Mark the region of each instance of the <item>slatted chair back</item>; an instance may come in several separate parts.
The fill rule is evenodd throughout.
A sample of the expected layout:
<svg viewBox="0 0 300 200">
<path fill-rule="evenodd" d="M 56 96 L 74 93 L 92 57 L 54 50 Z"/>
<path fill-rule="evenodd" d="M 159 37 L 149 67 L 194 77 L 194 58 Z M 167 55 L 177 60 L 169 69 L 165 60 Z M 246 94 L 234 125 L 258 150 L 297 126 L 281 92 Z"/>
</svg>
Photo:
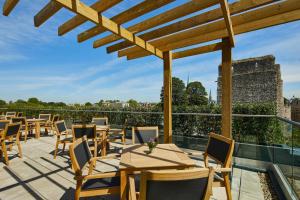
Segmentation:
<svg viewBox="0 0 300 200">
<path fill-rule="evenodd" d="M 0 129 L 5 130 L 6 126 L 6 125 L 10 123 L 10 120 L 0 120 Z"/>
<path fill-rule="evenodd" d="M 96 137 L 96 125 L 73 125 L 72 128 L 73 138 L 76 139 L 81 138 L 85 136 L 88 138 L 86 139 L 95 139 Z"/>
<path fill-rule="evenodd" d="M 51 114 L 39 114 L 39 119 L 42 119 L 47 121 L 51 121 Z"/>
<path fill-rule="evenodd" d="M 6 112 L 6 117 L 15 117 L 16 116 L 16 112 Z"/>
<path fill-rule="evenodd" d="M 90 162 L 92 158 L 92 154 L 89 148 L 86 136 L 85 136 L 78 139 L 73 143 L 70 145 L 69 149 L 72 166 L 74 170 L 77 175 L 82 173 L 82 171 L 87 164 L 90 163 Z"/>
<path fill-rule="evenodd" d="M 100 118 L 93 118 L 92 120 L 92 124 L 94 124 L 98 126 L 107 126 L 108 124 L 108 118 L 107 117 L 104 117 Z"/>
<path fill-rule="evenodd" d="M 18 136 L 18 135 L 20 131 L 21 125 L 20 121 L 19 123 L 12 123 L 7 125 L 3 134 L 3 136 L 4 138 L 9 137 Z"/>
<path fill-rule="evenodd" d="M 16 116 L 17 117 L 22 117 L 23 116 L 23 112 L 18 112 Z"/>
<path fill-rule="evenodd" d="M 151 139 L 156 139 L 158 142 L 158 127 L 156 126 L 152 127 L 133 127 L 132 130 L 132 143 L 135 144 L 142 144 L 146 143 Z"/>
<path fill-rule="evenodd" d="M 60 120 L 62 121 L 57 121 L 54 123 L 56 131 L 56 133 L 60 135 L 65 133 L 67 132 L 67 128 L 64 120 Z"/>
<path fill-rule="evenodd" d="M 22 125 L 26 125 L 27 123 L 26 118 L 24 117 L 14 117 L 11 119 L 12 123 L 16 123 L 20 122 Z"/>
<path fill-rule="evenodd" d="M 140 200 L 162 200 L 166 199 L 179 200 L 186 200 L 184 199 L 193 200 L 202 200 L 200 199 L 208 200 L 212 192 L 212 184 L 214 172 L 213 168 L 197 168 L 199 169 L 181 170 L 168 170 L 150 171 L 146 171 L 142 172 L 141 176 L 140 189 Z"/>
<path fill-rule="evenodd" d="M 223 167 L 227 168 L 230 167 L 231 167 L 231 162 L 234 146 L 234 140 L 232 139 L 227 138 L 221 135 L 216 134 L 214 133 L 210 133 L 208 142 L 205 153 L 204 154 L 210 158 L 214 160 Z"/>
</svg>

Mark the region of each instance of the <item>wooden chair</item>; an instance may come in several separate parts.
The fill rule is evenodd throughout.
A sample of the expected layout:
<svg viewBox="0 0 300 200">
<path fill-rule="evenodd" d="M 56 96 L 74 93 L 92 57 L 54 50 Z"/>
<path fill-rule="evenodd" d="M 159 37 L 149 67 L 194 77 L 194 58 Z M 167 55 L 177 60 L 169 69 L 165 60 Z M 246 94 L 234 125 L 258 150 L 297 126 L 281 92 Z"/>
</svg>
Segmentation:
<svg viewBox="0 0 300 200">
<path fill-rule="evenodd" d="M 13 144 L 17 144 L 19 153 L 19 157 L 22 158 L 22 152 L 19 138 L 20 136 L 21 123 L 13 123 L 11 124 L 7 124 L 5 129 L 2 135 L 1 140 L 1 150 L 2 150 L 0 155 L 4 154 L 5 164 L 8 165 L 9 165 L 9 161 L 7 151 L 7 145 L 12 146 Z"/>
<path fill-rule="evenodd" d="M 62 120 L 54 123 L 55 129 L 57 131 L 55 131 L 57 139 L 55 147 L 54 155 L 54 159 L 56 158 L 59 145 L 59 144 L 63 144 L 63 147 L 62 152 L 64 152 L 66 144 L 69 144 L 73 142 L 73 139 L 71 131 L 67 129 L 66 125 L 64 120 Z M 69 136 L 71 133 L 71 137 Z"/>
<path fill-rule="evenodd" d="M 10 120 L 0 120 L 0 129 L 2 129 L 4 131 L 6 127 L 6 125 L 10 123 Z"/>
<path fill-rule="evenodd" d="M 90 148 L 94 153 L 94 157 L 97 157 L 98 149 L 97 147 L 98 145 L 96 130 L 96 125 L 73 125 L 72 127 L 73 141 L 77 141 L 76 140 L 81 138 L 85 136 L 86 136 L 89 141 L 90 139 L 90 142 L 88 142 Z"/>
<path fill-rule="evenodd" d="M 70 147 L 70 155 L 72 166 L 72 168 L 75 172 L 76 187 L 75 194 L 75 200 L 79 200 L 80 197 L 85 197 L 105 195 L 118 194 L 120 193 L 120 181 L 119 172 L 115 172 L 103 173 L 92 174 L 94 164 L 98 158 L 97 157 L 93 157 L 89 149 L 88 142 L 85 136 L 76 140 Z M 83 175 L 84 169 L 89 166 L 89 170 L 88 175 Z"/>
<path fill-rule="evenodd" d="M 127 120 L 125 120 L 125 121 L 122 128 L 109 128 L 108 139 L 109 141 L 113 141 L 112 142 L 117 140 L 120 139 L 124 146 L 126 143 L 126 134 Z"/>
<path fill-rule="evenodd" d="M 108 126 L 108 118 L 106 117 L 103 117 L 99 118 L 92 118 L 92 124 L 94 124 L 98 126 Z"/>
<path fill-rule="evenodd" d="M 11 120 L 12 117 L 16 117 L 16 112 L 6 112 L 5 119 L 7 120 Z"/>
<path fill-rule="evenodd" d="M 140 189 L 140 193 L 136 193 L 135 187 L 134 176 L 129 176 L 129 195 L 132 200 L 163 200 L 167 199 L 178 200 L 208 200 L 212 193 L 212 184 L 214 173 L 213 168 L 194 168 L 196 169 L 178 170 L 163 170 L 143 171 L 141 174 Z"/>
<path fill-rule="evenodd" d="M 27 121 L 25 117 L 14 117 L 10 120 L 12 120 L 12 123 L 16 123 L 20 122 L 21 123 L 21 127 L 20 131 L 24 131 L 24 141 L 27 142 L 27 136 L 29 132 L 29 127 Z M 20 135 L 22 135 L 21 133 Z"/>
<path fill-rule="evenodd" d="M 6 116 L 13 117 L 15 117 L 16 116 L 16 112 L 6 112 Z"/>
<path fill-rule="evenodd" d="M 41 122 L 40 121 L 40 126 L 45 128 L 45 132 L 47 135 L 49 127 L 51 130 L 52 125 L 51 124 L 51 114 L 39 114 L 39 119 L 41 119 L 46 120 Z"/>
<path fill-rule="evenodd" d="M 146 143 L 151 139 L 157 139 L 157 141 L 159 136 L 158 133 L 158 127 L 156 126 L 152 126 L 154 127 L 132 127 L 132 143 L 135 144 L 142 144 Z"/>
<path fill-rule="evenodd" d="M 17 117 L 23 117 L 23 112 L 18 112 L 16 116 Z"/>
<path fill-rule="evenodd" d="M 51 122 L 49 124 L 50 127 L 49 127 L 54 133 L 56 130 L 55 126 L 55 122 L 56 122 L 60 120 L 60 116 L 58 115 L 53 115 Z"/>
<path fill-rule="evenodd" d="M 234 140 L 225 137 L 214 133 L 210 133 L 208 143 L 206 149 L 206 150 L 203 155 L 204 159 L 205 167 L 209 167 L 209 161 L 208 163 L 209 158 L 215 161 L 218 165 L 215 169 L 216 173 L 218 173 L 222 176 L 220 176 L 216 174 L 215 177 L 214 182 L 214 186 L 225 186 L 227 197 L 228 200 L 231 200 L 232 198 L 230 186 L 230 174 L 232 170 L 231 167 L 232 156 L 234 148 Z"/>
</svg>

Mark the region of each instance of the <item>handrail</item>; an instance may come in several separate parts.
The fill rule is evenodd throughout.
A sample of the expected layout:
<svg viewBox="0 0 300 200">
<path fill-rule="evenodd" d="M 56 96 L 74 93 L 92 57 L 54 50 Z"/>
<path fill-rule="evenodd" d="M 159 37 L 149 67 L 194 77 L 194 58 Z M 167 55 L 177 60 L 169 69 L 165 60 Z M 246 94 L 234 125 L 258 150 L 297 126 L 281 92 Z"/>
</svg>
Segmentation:
<svg viewBox="0 0 300 200">
<path fill-rule="evenodd" d="M 20 108 L 17 110 L 32 110 L 39 111 L 37 110 L 44 111 L 56 111 L 63 112 L 61 111 L 74 112 L 94 112 L 113 113 L 119 113 L 138 114 L 152 114 L 163 115 L 163 112 L 154 112 L 148 111 L 150 112 L 140 111 L 121 111 L 99 110 L 86 110 L 64 109 L 48 109 L 30 108 Z M 204 116 L 221 117 L 222 115 L 218 113 L 187 113 L 173 112 L 172 115 L 189 115 Z M 276 117 L 276 115 L 260 115 L 242 114 L 231 114 L 235 117 L 264 117 L 269 118 Z M 0 110 L 3 109 L 7 110 L 7 108 L 0 108 Z"/>
</svg>

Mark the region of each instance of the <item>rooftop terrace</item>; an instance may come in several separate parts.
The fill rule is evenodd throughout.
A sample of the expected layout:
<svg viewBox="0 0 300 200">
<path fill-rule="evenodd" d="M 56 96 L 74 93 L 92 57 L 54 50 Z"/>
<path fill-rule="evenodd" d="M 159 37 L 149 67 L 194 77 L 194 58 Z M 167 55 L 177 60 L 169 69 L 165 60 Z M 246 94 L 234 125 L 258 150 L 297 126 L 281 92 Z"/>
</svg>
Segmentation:
<svg viewBox="0 0 300 200">
<path fill-rule="evenodd" d="M 56 138 L 50 135 L 42 137 L 39 139 L 29 139 L 26 144 L 24 141 L 21 142 L 23 154 L 23 158 L 21 159 L 16 156 L 16 147 L 13 147 L 13 151 L 9 153 L 10 159 L 10 165 L 8 166 L 1 162 L 0 165 L 1 170 L 0 171 L 0 199 L 10 200 L 33 199 L 47 199 L 51 200 L 58 199 L 74 199 L 74 190 L 76 183 L 74 179 L 74 174 L 70 166 L 70 160 L 67 150 L 64 154 L 60 154 L 54 161 L 53 156 Z M 253 200 L 264 199 L 263 189 L 258 173 L 238 168 L 233 168 L 232 187 L 232 191 L 233 199 Z M 114 159 L 116 160 L 108 160 L 107 163 L 97 163 L 95 172 L 100 172 L 116 171 L 120 160 Z M 226 199 L 225 188 L 213 188 L 213 196 L 210 198 L 218 200 Z M 199 152 L 193 151 L 187 151 L 193 154 L 192 158 L 199 158 L 200 160 L 197 159 L 197 165 L 203 166 L 202 157 Z M 119 143 L 113 143 L 112 148 L 121 146 Z"/>
</svg>

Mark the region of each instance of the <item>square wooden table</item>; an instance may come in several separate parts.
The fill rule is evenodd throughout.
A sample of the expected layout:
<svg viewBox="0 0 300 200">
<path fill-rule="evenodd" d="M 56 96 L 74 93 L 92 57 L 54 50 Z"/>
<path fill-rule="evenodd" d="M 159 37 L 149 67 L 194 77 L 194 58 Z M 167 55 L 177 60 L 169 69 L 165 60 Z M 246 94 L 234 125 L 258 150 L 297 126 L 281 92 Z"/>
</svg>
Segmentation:
<svg viewBox="0 0 300 200">
<path fill-rule="evenodd" d="M 41 122 L 45 122 L 47 120 L 43 119 L 27 119 L 28 124 L 34 124 L 35 128 L 35 138 L 40 138 L 40 128 L 41 130 L 40 124 Z"/>
<path fill-rule="evenodd" d="M 124 148 L 121 156 L 120 165 L 120 172 L 121 186 L 120 184 L 121 192 L 121 199 L 123 200 L 127 199 L 127 187 L 128 175 L 135 171 L 150 170 L 173 169 L 183 169 L 193 167 L 197 166 L 196 165 L 195 161 L 191 159 L 180 149 L 174 144 L 158 144 L 151 154 L 147 154 L 148 150 L 149 150 L 147 145 L 129 145 Z"/>
</svg>

